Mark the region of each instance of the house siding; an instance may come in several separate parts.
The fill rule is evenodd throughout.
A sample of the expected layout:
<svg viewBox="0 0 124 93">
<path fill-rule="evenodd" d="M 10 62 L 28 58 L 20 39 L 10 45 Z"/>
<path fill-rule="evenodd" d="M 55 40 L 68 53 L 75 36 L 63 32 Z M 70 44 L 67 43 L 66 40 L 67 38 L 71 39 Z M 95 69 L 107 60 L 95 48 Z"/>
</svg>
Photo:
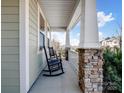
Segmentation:
<svg viewBox="0 0 124 93">
<path fill-rule="evenodd" d="M 29 3 L 29 82 L 30 88 L 40 73 L 44 66 L 43 63 L 44 56 L 43 55 L 43 51 L 41 52 L 38 51 L 38 6 L 36 0 L 30 0 Z"/>
<path fill-rule="evenodd" d="M 2 0 L 1 3 L 1 93 L 20 93 L 20 82 L 19 65 L 19 0 Z"/>
</svg>

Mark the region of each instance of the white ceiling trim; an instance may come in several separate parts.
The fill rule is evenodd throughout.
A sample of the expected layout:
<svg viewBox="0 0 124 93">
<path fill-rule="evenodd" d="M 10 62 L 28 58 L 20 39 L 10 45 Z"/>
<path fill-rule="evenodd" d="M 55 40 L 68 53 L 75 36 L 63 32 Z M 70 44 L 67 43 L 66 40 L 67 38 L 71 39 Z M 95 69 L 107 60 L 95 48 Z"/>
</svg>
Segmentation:
<svg viewBox="0 0 124 93">
<path fill-rule="evenodd" d="M 39 2 L 40 6 L 44 13 L 51 27 L 66 27 L 66 29 L 71 19 L 73 13 L 75 9 L 75 7 L 77 3 L 77 1 L 80 1 L 78 0 L 39 0 Z"/>
<path fill-rule="evenodd" d="M 49 30 L 52 32 L 65 32 L 66 30 L 66 28 L 62 27 L 53 27 Z"/>
<path fill-rule="evenodd" d="M 79 1 L 75 10 L 72 16 L 69 24 L 67 28 L 67 30 L 70 30 L 79 22 L 81 13 L 81 1 L 79 0 Z"/>
<path fill-rule="evenodd" d="M 38 5 L 39 10 L 44 20 L 47 24 L 47 27 L 50 28 L 50 26 L 47 20 L 47 19 L 44 14 L 39 4 L 40 3 L 37 3 Z"/>
</svg>

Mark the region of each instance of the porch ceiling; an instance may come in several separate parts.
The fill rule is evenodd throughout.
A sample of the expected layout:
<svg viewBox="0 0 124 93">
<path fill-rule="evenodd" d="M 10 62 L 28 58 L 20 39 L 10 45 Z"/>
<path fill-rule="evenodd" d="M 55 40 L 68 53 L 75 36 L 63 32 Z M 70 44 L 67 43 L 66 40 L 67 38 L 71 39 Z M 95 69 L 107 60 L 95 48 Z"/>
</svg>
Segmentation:
<svg viewBox="0 0 124 93">
<path fill-rule="evenodd" d="M 77 2 L 78 4 L 79 0 L 39 0 L 39 3 L 42 10 L 44 14 L 48 21 L 48 24 L 49 22 L 51 28 L 57 28 L 66 29 L 69 25 L 77 7 Z"/>
</svg>

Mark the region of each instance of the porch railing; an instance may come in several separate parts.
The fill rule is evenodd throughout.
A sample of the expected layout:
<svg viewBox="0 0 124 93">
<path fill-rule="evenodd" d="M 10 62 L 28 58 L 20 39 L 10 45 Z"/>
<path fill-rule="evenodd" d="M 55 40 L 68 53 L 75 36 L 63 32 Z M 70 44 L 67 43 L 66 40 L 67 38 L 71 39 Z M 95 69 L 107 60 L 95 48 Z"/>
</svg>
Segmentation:
<svg viewBox="0 0 124 93">
<path fill-rule="evenodd" d="M 72 50 L 70 50 L 69 53 L 69 62 L 71 65 L 74 71 L 74 73 L 75 71 L 77 75 L 78 73 L 78 53 L 76 51 Z"/>
</svg>

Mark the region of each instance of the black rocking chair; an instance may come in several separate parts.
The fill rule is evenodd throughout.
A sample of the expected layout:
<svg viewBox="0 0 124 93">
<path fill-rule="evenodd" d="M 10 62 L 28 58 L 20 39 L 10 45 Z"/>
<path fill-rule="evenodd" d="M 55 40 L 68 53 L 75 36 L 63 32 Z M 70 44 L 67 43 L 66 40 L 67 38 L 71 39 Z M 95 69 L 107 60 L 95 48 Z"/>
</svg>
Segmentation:
<svg viewBox="0 0 124 93">
<path fill-rule="evenodd" d="M 62 66 L 62 63 L 61 60 L 57 58 L 52 58 L 51 56 L 49 59 L 47 54 L 46 48 L 44 47 L 44 52 L 45 52 L 46 60 L 47 60 L 47 66 L 48 66 L 48 70 L 43 70 L 44 72 L 47 72 L 47 74 L 43 74 L 44 76 L 57 76 L 60 75 L 64 73 L 64 71 L 63 71 L 63 66 Z M 59 71 L 60 69 L 61 71 Z M 58 71 L 59 71 L 59 72 Z"/>
<path fill-rule="evenodd" d="M 62 62 L 61 55 L 58 56 L 56 52 L 53 48 L 54 47 L 48 47 L 49 51 L 50 58 L 53 59 L 57 59 Z"/>
</svg>

